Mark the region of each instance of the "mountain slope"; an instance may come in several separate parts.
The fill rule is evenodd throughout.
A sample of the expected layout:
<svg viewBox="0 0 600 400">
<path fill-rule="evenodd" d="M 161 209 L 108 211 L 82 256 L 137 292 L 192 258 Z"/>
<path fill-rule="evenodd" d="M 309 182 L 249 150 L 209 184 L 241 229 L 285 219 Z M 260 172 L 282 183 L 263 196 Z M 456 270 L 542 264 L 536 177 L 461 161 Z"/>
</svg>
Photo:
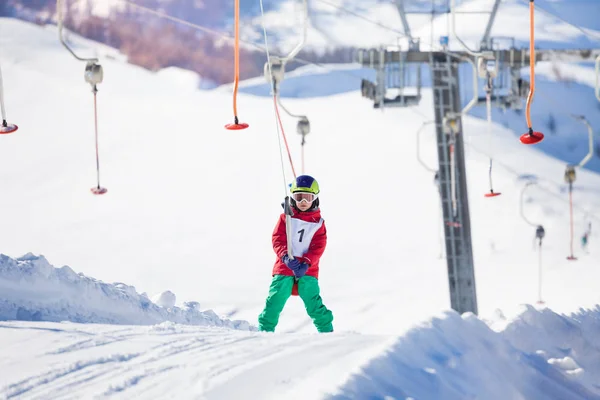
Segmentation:
<svg viewBox="0 0 600 400">
<path fill-rule="evenodd" d="M 239 104 L 240 119 L 251 124 L 250 130 L 234 133 L 222 128 L 232 120 L 230 92 L 184 90 L 168 75 L 156 75 L 117 60 L 103 59 L 105 78 L 98 92 L 102 184 L 110 190 L 105 197 L 93 197 L 88 191 L 95 183 L 92 95 L 81 77 L 83 67 L 56 42 L 53 31 L 5 19 L 14 34 L 0 38 L 8 56 L 3 62 L 8 116 L 22 127 L 17 134 L 2 137 L 0 178 L 7 194 L 0 201 L 4 222 L 13 229 L 0 231 L 4 254 L 16 257 L 31 251 L 44 255 L 54 264 L 75 266 L 79 271 L 102 280 L 135 283 L 136 287 L 151 294 L 171 289 L 183 301 L 200 299 L 204 306 L 233 317 L 255 322 L 267 291 L 273 259 L 270 235 L 280 212 L 284 190 L 271 100 L 241 94 Z M 373 332 L 397 332 L 425 315 L 449 307 L 445 259 L 439 259 L 439 200 L 432 175 L 420 167 L 415 156 L 417 130 L 430 112 L 431 93 L 425 90 L 422 105 L 415 110 L 376 111 L 357 92 L 303 100 L 285 99 L 288 107 L 310 115 L 313 131 L 307 139 L 305 172 L 315 174 L 322 186 L 322 209 L 330 237 L 320 277 L 326 304 L 334 310 L 337 328 Z M 560 181 L 565 165 L 534 149 L 520 145 L 512 132 L 494 125 L 495 185 L 504 195 L 491 201 L 482 196 L 488 189 L 488 157 L 471 150 L 468 154 L 469 192 L 480 311 L 483 315 L 537 300 L 537 255 L 532 249 L 533 229 L 520 219 L 518 205 L 524 176 L 536 175 L 543 190 L 530 189 L 525 211 L 548 230 L 544 245 L 544 299 L 559 312 L 598 302 L 593 277 L 598 276 L 594 229 L 588 256 L 575 249 L 581 260 L 574 265 L 565 260 L 569 247 L 568 198 Z M 580 171 L 576 187 L 575 232 L 577 241 L 593 214 L 598 215 L 598 174 Z M 282 318 L 282 331 L 313 331 L 301 303 L 292 299 Z M 466 131 L 476 149 L 488 150 L 485 122 L 466 117 Z M 435 140 L 430 129 L 423 132 L 422 157 L 435 166 Z M 284 117 L 294 159 L 299 172 L 299 138 L 293 132 L 295 120 Z M 399 318 L 392 320 L 386 317 L 400 308 Z M 286 166 L 286 183 L 292 172 Z M 246 201 L 257 194 L 259 201 Z"/>
</svg>

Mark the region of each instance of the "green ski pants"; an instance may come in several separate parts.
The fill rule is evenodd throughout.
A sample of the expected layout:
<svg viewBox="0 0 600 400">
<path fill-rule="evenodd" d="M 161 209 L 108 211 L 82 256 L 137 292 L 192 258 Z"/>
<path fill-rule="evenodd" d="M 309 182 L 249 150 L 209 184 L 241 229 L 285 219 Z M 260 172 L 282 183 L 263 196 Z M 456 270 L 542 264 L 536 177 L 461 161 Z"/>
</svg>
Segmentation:
<svg viewBox="0 0 600 400">
<path fill-rule="evenodd" d="M 264 331 L 273 332 L 278 323 L 280 314 L 284 307 L 286 302 L 291 295 L 295 277 L 283 275 L 274 275 L 270 287 L 264 310 L 259 316 L 259 330 Z M 333 328 L 332 324 L 333 316 L 332 312 L 323 305 L 317 278 L 310 276 L 303 276 L 298 281 L 298 294 L 303 301 L 307 312 L 319 332 L 332 332 Z"/>
</svg>

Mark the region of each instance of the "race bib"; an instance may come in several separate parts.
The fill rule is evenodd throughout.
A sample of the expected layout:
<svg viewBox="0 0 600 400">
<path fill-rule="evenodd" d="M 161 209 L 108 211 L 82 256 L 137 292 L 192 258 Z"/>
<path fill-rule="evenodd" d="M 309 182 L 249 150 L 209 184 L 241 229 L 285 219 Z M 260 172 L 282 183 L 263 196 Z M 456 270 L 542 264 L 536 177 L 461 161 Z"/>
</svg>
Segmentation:
<svg viewBox="0 0 600 400">
<path fill-rule="evenodd" d="M 302 257 L 308 250 L 311 242 L 316 232 L 320 229 L 323 224 L 323 219 L 320 219 L 318 223 L 309 222 L 294 218 L 291 218 L 291 226 L 292 248 L 292 253 L 294 257 Z"/>
</svg>

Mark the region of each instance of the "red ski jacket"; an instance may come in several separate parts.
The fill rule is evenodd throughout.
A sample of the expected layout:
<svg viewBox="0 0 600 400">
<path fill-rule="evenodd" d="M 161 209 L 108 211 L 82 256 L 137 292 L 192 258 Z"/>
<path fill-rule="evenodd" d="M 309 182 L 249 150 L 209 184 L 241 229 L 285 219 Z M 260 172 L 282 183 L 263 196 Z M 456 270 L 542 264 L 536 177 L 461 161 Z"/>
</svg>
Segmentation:
<svg viewBox="0 0 600 400">
<path fill-rule="evenodd" d="M 291 217 L 292 225 L 291 236 L 292 234 L 292 253 L 294 257 L 300 259 L 309 265 L 306 275 L 318 278 L 319 268 L 319 261 L 326 247 L 327 237 L 326 229 L 324 221 L 321 217 L 320 210 L 316 209 L 311 211 L 301 212 L 294 210 L 296 214 Z M 278 274 L 282 275 L 293 276 L 293 272 L 281 261 L 281 257 L 287 253 L 286 219 L 285 214 L 281 214 L 279 219 L 275 227 L 272 238 L 273 248 L 277 256 L 277 259 L 274 265 L 272 275 Z"/>
</svg>

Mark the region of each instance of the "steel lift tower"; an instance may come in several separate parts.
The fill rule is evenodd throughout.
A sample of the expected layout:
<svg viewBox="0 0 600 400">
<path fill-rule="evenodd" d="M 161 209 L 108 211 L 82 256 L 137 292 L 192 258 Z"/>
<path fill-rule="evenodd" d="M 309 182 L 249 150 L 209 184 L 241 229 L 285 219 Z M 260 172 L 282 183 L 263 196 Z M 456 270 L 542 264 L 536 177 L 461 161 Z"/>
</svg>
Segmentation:
<svg viewBox="0 0 600 400">
<path fill-rule="evenodd" d="M 443 212 L 445 243 L 451 307 L 459 313 L 469 312 L 478 313 L 466 171 L 464 150 L 462 116 L 473 106 L 482 102 L 477 93 L 478 80 L 493 70 L 495 76 L 510 76 L 505 92 L 498 90 L 493 98 L 493 104 L 506 108 L 521 108 L 523 99 L 529 90 L 528 82 L 520 78 L 520 69 L 529 66 L 531 55 L 528 49 L 511 48 L 502 50 L 492 48 L 494 41 L 490 35 L 500 0 L 496 0 L 489 14 L 489 19 L 478 52 L 474 52 L 465 47 L 465 51 L 451 51 L 447 50 L 448 38 L 444 36 L 440 42 L 442 51 L 420 51 L 420 41 L 412 37 L 408 24 L 406 6 L 407 0 L 395 0 L 408 42 L 408 47 L 405 51 L 382 48 L 376 49 L 362 49 L 357 52 L 357 62 L 377 72 L 376 83 L 364 79 L 361 83 L 362 96 L 373 101 L 375 108 L 413 106 L 421 101 L 421 65 L 429 65 L 431 76 L 437 145 L 439 190 Z M 534 62 L 551 60 L 574 61 L 592 61 L 600 55 L 600 49 L 549 50 L 549 49 L 536 50 Z M 475 97 L 463 109 L 460 95 L 459 64 L 469 62 L 473 68 Z M 451 11 L 448 0 L 444 0 L 447 8 L 439 13 L 447 13 Z"/>
</svg>

